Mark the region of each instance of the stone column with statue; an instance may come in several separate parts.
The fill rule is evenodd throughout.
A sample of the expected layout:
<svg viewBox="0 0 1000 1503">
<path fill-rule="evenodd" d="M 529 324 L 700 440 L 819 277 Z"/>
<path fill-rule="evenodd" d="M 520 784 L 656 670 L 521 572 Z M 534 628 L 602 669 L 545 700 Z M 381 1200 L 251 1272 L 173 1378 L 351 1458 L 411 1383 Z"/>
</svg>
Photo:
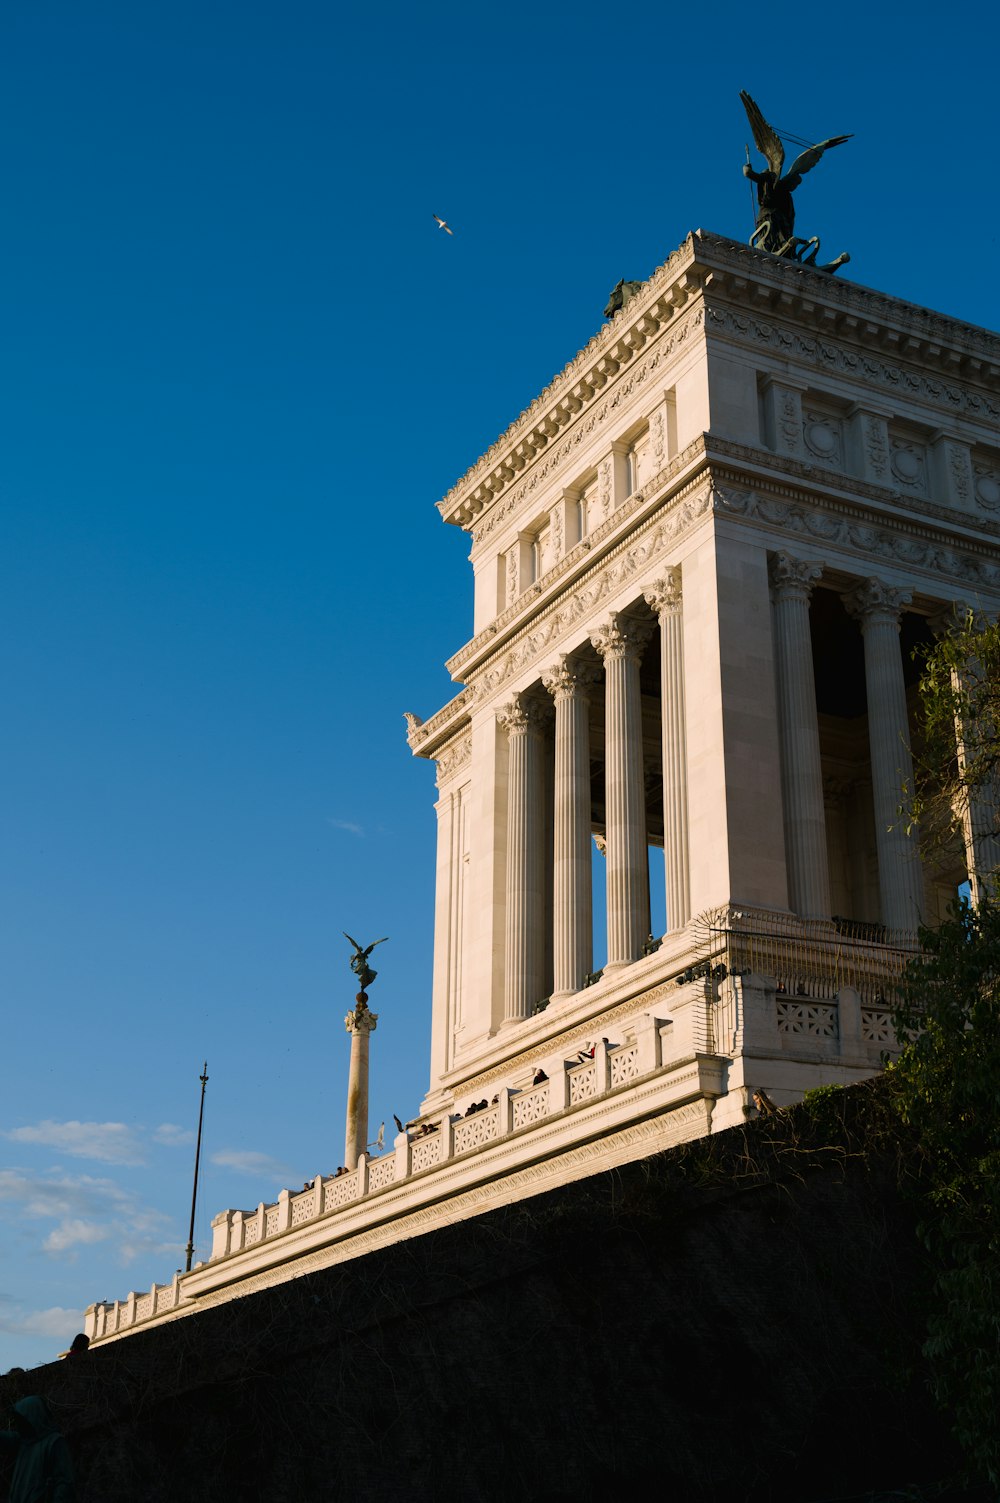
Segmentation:
<svg viewBox="0 0 1000 1503">
<path fill-rule="evenodd" d="M 364 947 L 344 932 L 355 952 L 350 961 L 351 970 L 358 979 L 360 989 L 356 996 L 354 1009 L 345 1016 L 345 1029 L 351 1036 L 351 1050 L 345 1136 L 345 1166 L 350 1171 L 356 1170 L 359 1157 L 365 1150 L 368 1140 L 369 1042 L 379 1017 L 368 1008 L 367 988 L 375 981 L 377 973 L 368 964 L 369 956 L 377 944 L 385 942 L 386 937 Z"/>
</svg>

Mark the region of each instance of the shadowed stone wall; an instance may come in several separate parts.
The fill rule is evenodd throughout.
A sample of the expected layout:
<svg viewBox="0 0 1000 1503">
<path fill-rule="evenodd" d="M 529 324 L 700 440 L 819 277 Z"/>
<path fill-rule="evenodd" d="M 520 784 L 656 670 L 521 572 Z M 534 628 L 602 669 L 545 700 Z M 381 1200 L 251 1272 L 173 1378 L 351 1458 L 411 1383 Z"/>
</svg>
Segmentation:
<svg viewBox="0 0 1000 1503">
<path fill-rule="evenodd" d="M 909 1211 L 894 1187 L 898 1146 L 886 1140 L 878 1085 L 853 1088 L 820 1121 L 804 1107 L 739 1128 L 100 1348 L 78 1363 L 58 1363 L 29 1374 L 28 1389 L 47 1393 L 73 1446 L 84 1503 L 198 1503 L 234 1495 L 283 1503 L 335 1499 L 481 1503 L 510 1498 L 590 1500 L 650 1496 L 676 1499 L 819 1500 L 934 1482 L 956 1466 L 941 1423 L 927 1401 L 919 1354 L 922 1262 Z"/>
</svg>

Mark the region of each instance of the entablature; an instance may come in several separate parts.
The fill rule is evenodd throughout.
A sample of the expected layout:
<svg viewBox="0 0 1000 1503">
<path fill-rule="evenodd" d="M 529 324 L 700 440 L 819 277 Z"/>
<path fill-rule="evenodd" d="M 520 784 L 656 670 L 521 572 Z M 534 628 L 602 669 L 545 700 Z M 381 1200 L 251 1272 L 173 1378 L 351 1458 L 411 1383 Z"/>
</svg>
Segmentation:
<svg viewBox="0 0 1000 1503">
<path fill-rule="evenodd" d="M 471 689 L 464 689 L 425 722 L 414 714 L 407 714 L 407 740 L 413 754 L 420 757 L 437 760 L 463 732 L 467 729 L 474 696 Z"/>
<path fill-rule="evenodd" d="M 551 444 L 599 404 L 607 386 L 694 298 L 705 292 L 711 330 L 764 338 L 779 352 L 797 336 L 805 359 L 836 365 L 864 381 L 876 380 L 887 390 L 916 395 L 945 410 L 993 421 L 1000 417 L 1000 407 L 985 393 L 1000 390 L 1000 335 L 704 231 L 698 231 L 688 237 L 640 290 L 563 370 L 438 504 L 444 520 L 476 532 L 477 542 L 497 525 L 496 505 Z M 763 332 L 750 326 L 756 310 L 808 325 L 807 331 L 761 326 Z M 834 333 L 851 346 L 847 353 L 830 349 L 823 341 Z M 979 389 L 958 390 L 953 382 L 959 375 Z M 748 319 L 748 328 L 739 329 L 738 318 Z"/>
</svg>

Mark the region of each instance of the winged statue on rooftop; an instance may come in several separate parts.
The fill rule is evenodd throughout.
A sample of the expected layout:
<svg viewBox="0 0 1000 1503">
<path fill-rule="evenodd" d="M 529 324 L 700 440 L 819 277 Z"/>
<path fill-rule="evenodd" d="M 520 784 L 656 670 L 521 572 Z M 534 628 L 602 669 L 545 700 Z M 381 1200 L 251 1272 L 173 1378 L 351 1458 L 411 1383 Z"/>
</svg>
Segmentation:
<svg viewBox="0 0 1000 1503">
<path fill-rule="evenodd" d="M 748 151 L 743 173 L 756 186 L 757 198 L 756 226 L 749 244 L 780 257 L 791 258 L 831 273 L 851 258 L 844 252 L 832 262 L 816 266 L 819 238 L 803 239 L 794 235 L 795 217 L 793 195 L 805 174 L 816 166 L 826 151 L 849 140 L 850 135 L 839 135 L 808 147 L 795 158 L 788 170 L 784 172 L 785 150 L 781 136 L 765 119 L 758 105 L 745 90 L 740 94 L 757 148 L 767 160 L 767 170 L 757 173 L 750 164 Z"/>
</svg>

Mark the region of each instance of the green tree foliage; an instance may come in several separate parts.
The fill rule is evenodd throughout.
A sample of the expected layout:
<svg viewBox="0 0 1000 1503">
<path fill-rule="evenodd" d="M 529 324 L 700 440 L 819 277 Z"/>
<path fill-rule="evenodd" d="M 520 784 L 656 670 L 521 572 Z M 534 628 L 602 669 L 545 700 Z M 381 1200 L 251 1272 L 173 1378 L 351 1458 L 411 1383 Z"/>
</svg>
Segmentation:
<svg viewBox="0 0 1000 1503">
<path fill-rule="evenodd" d="M 990 882 L 979 887 L 976 907 L 963 902 L 937 930 L 921 932 L 921 953 L 904 976 L 894 1020 L 902 1055 L 889 1072 L 896 1108 L 916 1142 L 920 1232 L 932 1259 L 934 1283 L 925 1348 L 936 1396 L 950 1414 L 957 1437 L 973 1470 L 1000 1490 L 1000 1018 L 1000 909 Z M 993 727 L 1000 724 L 1000 625 L 981 626 L 966 616 L 927 653 L 920 687 L 925 735 L 913 811 L 924 819 L 932 806 L 959 824 L 971 804 L 989 812 L 990 834 L 996 829 L 992 787 L 1000 767 L 1000 753 Z M 963 743 L 956 756 L 956 730 Z"/>
<path fill-rule="evenodd" d="M 995 833 L 997 812 L 994 797 L 1000 771 L 1000 624 L 986 622 L 971 611 L 956 613 L 952 627 L 924 652 L 919 688 L 921 706 L 919 742 L 914 749 L 915 787 L 904 791 L 912 820 L 923 824 L 925 836 L 945 840 L 956 835 L 965 840 L 970 808 L 980 810 L 981 834 Z"/>
</svg>

